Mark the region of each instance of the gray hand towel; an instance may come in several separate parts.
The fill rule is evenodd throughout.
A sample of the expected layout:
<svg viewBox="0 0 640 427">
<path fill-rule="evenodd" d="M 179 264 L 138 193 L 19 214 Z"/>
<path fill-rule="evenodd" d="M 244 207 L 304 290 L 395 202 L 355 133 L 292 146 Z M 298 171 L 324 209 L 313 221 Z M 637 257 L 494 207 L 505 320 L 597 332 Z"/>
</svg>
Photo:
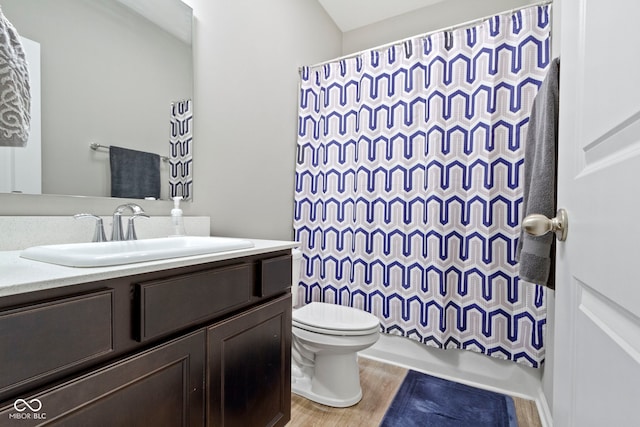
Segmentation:
<svg viewBox="0 0 640 427">
<path fill-rule="evenodd" d="M 123 148 L 111 145 L 110 150 L 111 184 L 111 197 L 144 199 L 146 197 L 160 198 L 160 156 L 156 154 Z"/>
<path fill-rule="evenodd" d="M 523 218 L 531 214 L 542 214 L 552 219 L 556 213 L 556 173 L 559 90 L 559 57 L 551 61 L 547 75 L 533 103 L 525 144 L 524 177 Z M 554 236 L 552 232 L 542 236 L 531 236 L 521 230 L 516 256 L 519 262 L 519 275 L 522 280 L 554 288 L 554 274 L 550 274 L 554 253 Z"/>
<path fill-rule="evenodd" d="M 0 146 L 23 147 L 27 144 L 30 128 L 30 109 L 31 101 L 29 77 L 25 53 L 18 34 L 14 27 L 6 18 L 0 9 L 0 138 Z"/>
</svg>

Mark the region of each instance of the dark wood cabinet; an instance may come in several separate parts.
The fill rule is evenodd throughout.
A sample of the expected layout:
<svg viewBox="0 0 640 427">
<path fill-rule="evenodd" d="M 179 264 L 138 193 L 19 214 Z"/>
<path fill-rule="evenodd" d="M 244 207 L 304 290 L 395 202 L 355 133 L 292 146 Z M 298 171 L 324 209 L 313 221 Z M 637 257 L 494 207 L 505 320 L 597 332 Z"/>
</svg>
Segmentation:
<svg viewBox="0 0 640 427">
<path fill-rule="evenodd" d="M 291 260 L 287 250 L 108 280 L 24 295 L 0 298 L 0 426 L 60 425 L 65 426 L 284 426 L 290 418 Z"/>
<path fill-rule="evenodd" d="M 207 375 L 209 392 L 207 426 L 243 427 L 250 426 L 284 426 L 290 418 L 291 404 L 290 364 L 291 334 L 291 296 L 287 295 L 267 304 L 227 320 L 208 329 L 208 348 Z"/>
<path fill-rule="evenodd" d="M 16 400 L 11 406 L 0 413 L 0 425 L 10 425 L 29 426 L 42 424 L 67 427 L 108 426 L 146 427 L 151 426 L 202 426 L 204 422 L 203 410 L 204 402 L 203 376 L 205 371 L 204 359 L 205 333 L 201 331 L 141 353 L 25 398 L 26 403 Z M 30 403 L 31 409 L 25 404 Z"/>
</svg>

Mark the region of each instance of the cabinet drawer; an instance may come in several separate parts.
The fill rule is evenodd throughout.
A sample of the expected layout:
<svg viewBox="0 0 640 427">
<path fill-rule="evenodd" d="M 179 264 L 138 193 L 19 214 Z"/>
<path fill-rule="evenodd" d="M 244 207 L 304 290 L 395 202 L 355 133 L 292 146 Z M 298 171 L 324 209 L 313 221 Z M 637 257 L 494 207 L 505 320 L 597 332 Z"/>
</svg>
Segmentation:
<svg viewBox="0 0 640 427">
<path fill-rule="evenodd" d="M 197 273 L 182 275 L 167 279 L 137 284 L 138 308 L 139 312 L 138 316 L 137 339 L 141 342 L 195 325 L 248 303 L 251 297 L 251 291 L 253 279 L 251 266 L 246 263 Z"/>
<path fill-rule="evenodd" d="M 19 398 L 32 406 L 21 403 L 17 409 L 13 399 L 0 409 L 0 425 L 18 427 L 39 425 L 74 426 L 124 426 L 128 427 L 169 426 L 198 427 L 204 424 L 204 376 L 205 336 L 202 330 L 109 365 L 41 391 L 36 394 L 24 394 Z M 40 408 L 34 412 L 30 407 Z"/>
<path fill-rule="evenodd" d="M 284 292 L 287 289 L 291 287 L 291 283 L 292 275 L 291 271 L 292 267 L 292 259 L 290 255 L 285 255 L 283 256 L 266 259 L 260 261 L 261 265 L 261 276 L 257 296 L 263 297 L 273 295 Z"/>
<path fill-rule="evenodd" d="M 105 289 L 100 291 L 0 312 L 0 366 L 8 369 L 0 369 L 0 393 L 29 381 L 36 380 L 113 351 L 113 290 Z"/>
</svg>

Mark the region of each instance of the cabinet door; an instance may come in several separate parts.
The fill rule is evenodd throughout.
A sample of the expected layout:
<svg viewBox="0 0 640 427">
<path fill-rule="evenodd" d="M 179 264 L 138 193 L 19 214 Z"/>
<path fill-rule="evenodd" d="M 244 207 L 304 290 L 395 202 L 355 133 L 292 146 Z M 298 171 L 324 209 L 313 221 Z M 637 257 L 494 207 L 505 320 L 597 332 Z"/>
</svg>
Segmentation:
<svg viewBox="0 0 640 427">
<path fill-rule="evenodd" d="M 86 375 L 36 394 L 16 399 L 0 410 L 0 426 L 9 425 L 31 426 L 35 425 L 70 426 L 86 427 L 107 426 L 145 427 L 150 426 L 202 426 L 204 422 L 204 385 L 205 333 L 200 331 L 136 355 L 92 372 Z"/>
<path fill-rule="evenodd" d="M 209 328 L 208 333 L 208 355 L 207 370 L 208 384 L 207 407 L 207 425 L 220 427 L 247 426 L 283 426 L 290 420 L 291 402 L 291 387 L 290 383 L 291 367 L 290 359 L 291 347 L 291 295 L 287 295 Z"/>
</svg>

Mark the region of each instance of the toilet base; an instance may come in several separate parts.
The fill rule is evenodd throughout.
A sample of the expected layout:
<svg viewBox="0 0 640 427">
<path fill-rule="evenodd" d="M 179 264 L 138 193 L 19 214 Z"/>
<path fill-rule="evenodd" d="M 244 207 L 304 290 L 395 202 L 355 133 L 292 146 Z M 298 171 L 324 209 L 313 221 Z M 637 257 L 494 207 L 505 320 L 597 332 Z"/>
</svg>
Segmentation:
<svg viewBox="0 0 640 427">
<path fill-rule="evenodd" d="M 300 367 L 296 363 L 292 364 L 291 384 L 292 392 L 315 402 L 328 406 L 341 408 L 356 405 L 362 398 L 362 392 L 359 379 L 359 370 L 356 353 L 348 354 L 316 354 L 315 367 Z"/>
<path fill-rule="evenodd" d="M 315 402 L 328 406 L 340 408 L 350 407 L 358 403 L 362 397 L 362 393 L 361 391 L 355 396 L 347 400 L 343 400 L 331 399 L 325 396 L 320 396 L 314 393 L 311 389 L 311 382 L 308 378 L 307 381 L 301 381 L 294 384 L 292 382 L 292 392 L 303 397 Z"/>
</svg>

